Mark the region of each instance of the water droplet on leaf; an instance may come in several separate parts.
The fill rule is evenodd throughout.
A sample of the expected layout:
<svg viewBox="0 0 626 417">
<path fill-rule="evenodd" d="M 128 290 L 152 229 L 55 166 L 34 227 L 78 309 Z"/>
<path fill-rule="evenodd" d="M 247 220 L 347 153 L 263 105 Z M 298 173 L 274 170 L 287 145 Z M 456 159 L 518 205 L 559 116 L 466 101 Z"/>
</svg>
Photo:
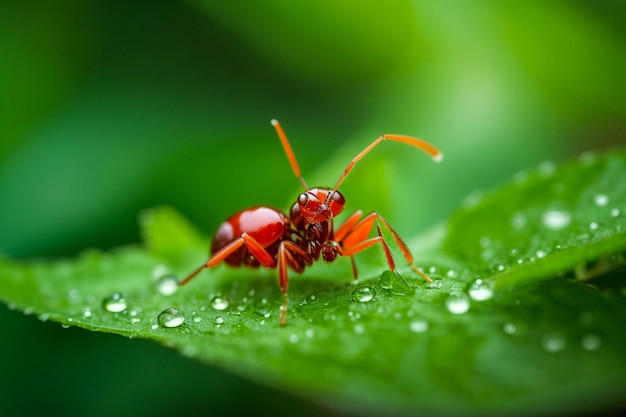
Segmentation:
<svg viewBox="0 0 626 417">
<path fill-rule="evenodd" d="M 179 278 L 175 275 L 171 274 L 167 274 L 162 276 L 157 280 L 156 285 L 157 291 L 161 294 L 165 296 L 173 295 L 178 289 L 179 283 Z"/>
<path fill-rule="evenodd" d="M 547 211 L 543 213 L 542 219 L 544 226 L 551 230 L 558 231 L 564 229 L 570 225 L 572 218 L 571 214 L 566 210 L 558 208 L 554 208 Z"/>
<path fill-rule="evenodd" d="M 607 206 L 609 202 L 609 198 L 606 194 L 600 193 L 597 194 L 593 196 L 594 202 L 598 207 L 605 207 Z"/>
<path fill-rule="evenodd" d="M 505 323 L 503 327 L 503 331 L 507 334 L 514 334 L 517 330 L 517 328 L 515 324 L 511 323 Z"/>
<path fill-rule="evenodd" d="M 427 331 L 429 326 L 428 322 L 424 320 L 416 319 L 411 322 L 409 326 L 410 330 L 415 333 L 423 333 Z"/>
<path fill-rule="evenodd" d="M 185 320 L 185 315 L 183 311 L 175 307 L 171 307 L 164 310 L 159 314 L 158 318 L 158 322 L 161 327 L 168 328 L 173 328 L 181 326 Z"/>
<path fill-rule="evenodd" d="M 553 352 L 553 353 L 562 351 L 566 345 L 566 339 L 561 333 L 555 332 L 553 333 L 549 333 L 544 336 L 541 341 L 541 347 L 548 352 Z"/>
<path fill-rule="evenodd" d="M 473 300 L 478 301 L 484 301 L 492 298 L 493 294 L 493 289 L 492 285 L 488 282 L 486 282 L 481 279 L 477 279 L 470 287 L 468 291 L 469 295 Z"/>
<path fill-rule="evenodd" d="M 454 293 L 449 296 L 446 300 L 446 307 L 448 311 L 454 314 L 464 314 L 469 310 L 470 306 L 470 300 L 467 294 L 463 293 Z"/>
<path fill-rule="evenodd" d="M 363 303 L 368 302 L 373 300 L 375 296 L 375 291 L 372 287 L 368 286 L 362 286 L 354 289 L 352 293 L 352 300 Z"/>
<path fill-rule="evenodd" d="M 582 346 L 585 350 L 592 351 L 599 349 L 601 345 L 601 339 L 598 335 L 594 334 L 587 334 L 582 338 L 581 343 Z"/>
<path fill-rule="evenodd" d="M 229 307 L 229 303 L 227 299 L 220 296 L 215 296 L 211 301 L 211 305 L 214 310 L 222 311 Z"/>
<path fill-rule="evenodd" d="M 125 310 L 128 306 L 127 302 L 123 293 L 116 292 L 108 296 L 103 299 L 102 305 L 104 309 L 110 312 L 121 312 Z"/>
</svg>

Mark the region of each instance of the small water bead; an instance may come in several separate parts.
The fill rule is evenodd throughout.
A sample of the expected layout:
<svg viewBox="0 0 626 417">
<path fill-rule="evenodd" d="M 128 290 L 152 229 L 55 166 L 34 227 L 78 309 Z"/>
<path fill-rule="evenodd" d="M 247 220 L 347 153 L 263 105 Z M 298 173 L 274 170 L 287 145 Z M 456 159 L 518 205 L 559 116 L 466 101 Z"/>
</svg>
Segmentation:
<svg viewBox="0 0 626 417">
<path fill-rule="evenodd" d="M 565 349 L 566 345 L 566 340 L 562 333 L 557 332 L 552 333 L 548 333 L 542 338 L 541 343 L 542 348 L 548 352 L 554 353 L 559 352 Z"/>
<path fill-rule="evenodd" d="M 259 317 L 266 319 L 270 318 L 271 314 L 271 312 L 269 308 L 264 306 L 259 308 L 253 313 Z"/>
<path fill-rule="evenodd" d="M 164 310 L 159 314 L 158 318 L 158 322 L 161 327 L 168 328 L 175 328 L 181 326 L 185 321 L 185 315 L 183 311 L 175 307 L 171 307 Z"/>
<path fill-rule="evenodd" d="M 289 342 L 293 344 L 298 343 L 299 339 L 299 336 L 296 334 L 291 334 L 289 337 Z"/>
<path fill-rule="evenodd" d="M 538 170 L 541 176 L 548 177 L 553 175 L 556 170 L 556 166 L 554 162 L 550 161 L 545 161 L 539 165 Z"/>
<path fill-rule="evenodd" d="M 443 284 L 442 281 L 442 280 L 437 279 L 433 279 L 432 281 L 425 284 L 425 287 L 429 289 L 441 289 Z"/>
<path fill-rule="evenodd" d="M 615 208 L 611 210 L 611 216 L 615 218 L 620 216 L 621 213 L 619 209 Z"/>
<path fill-rule="evenodd" d="M 477 279 L 470 287 L 468 291 L 469 295 L 473 300 L 478 301 L 482 301 L 489 300 L 494 294 L 492 285 L 488 282 L 486 282 L 481 279 Z"/>
<path fill-rule="evenodd" d="M 541 250 L 537 250 L 536 253 L 537 258 L 543 258 L 548 254 L 545 251 Z"/>
<path fill-rule="evenodd" d="M 455 314 L 464 314 L 469 310 L 470 306 L 470 300 L 468 295 L 464 293 L 452 293 L 446 300 L 446 307 L 450 313 Z"/>
<path fill-rule="evenodd" d="M 557 231 L 562 230 L 569 226 L 571 222 L 572 218 L 571 214 L 566 210 L 558 208 L 554 208 L 547 211 L 543 214 L 542 219 L 544 226 L 551 230 Z"/>
<path fill-rule="evenodd" d="M 515 324 L 511 323 L 507 323 L 503 325 L 503 330 L 505 333 L 510 335 L 515 333 L 517 331 L 517 327 Z"/>
<path fill-rule="evenodd" d="M 214 310 L 222 311 L 229 307 L 229 303 L 227 299 L 220 296 L 215 296 L 211 301 L 211 305 Z"/>
<path fill-rule="evenodd" d="M 388 290 L 392 289 L 394 285 L 393 282 L 392 274 L 390 273 L 383 273 L 380 278 L 380 284 L 381 288 Z"/>
<path fill-rule="evenodd" d="M 179 278 L 175 275 L 171 274 L 167 274 L 162 276 L 157 280 L 156 285 L 157 291 L 161 294 L 165 296 L 173 295 L 178 289 L 179 285 Z"/>
<path fill-rule="evenodd" d="M 361 323 L 359 323 L 354 326 L 354 333 L 357 334 L 363 334 L 365 329 L 364 330 L 364 325 Z"/>
<path fill-rule="evenodd" d="M 202 318 L 198 316 L 195 316 L 193 319 L 194 322 L 196 323 L 200 323 L 202 320 Z"/>
<path fill-rule="evenodd" d="M 214 324 L 219 325 L 226 323 L 224 317 L 220 316 L 216 316 L 213 321 Z"/>
<path fill-rule="evenodd" d="M 372 287 L 368 286 L 362 286 L 354 289 L 352 293 L 352 299 L 357 302 L 365 303 L 373 300 L 375 296 L 375 291 Z"/>
<path fill-rule="evenodd" d="M 425 320 L 424 320 L 416 319 L 418 320 L 413 320 L 409 325 L 410 332 L 411 331 L 415 333 L 423 333 L 427 331 L 429 327 L 429 323 Z"/>
<path fill-rule="evenodd" d="M 525 214 L 521 212 L 517 212 L 513 217 L 511 221 L 511 224 L 513 228 L 517 229 L 521 229 L 526 226 L 527 222 L 527 218 Z"/>
<path fill-rule="evenodd" d="M 595 204 L 599 207 L 605 207 L 607 206 L 609 202 L 609 197 L 605 194 L 601 193 L 597 193 L 599 194 L 594 195 L 593 199 Z"/>
<path fill-rule="evenodd" d="M 581 343 L 583 349 L 590 351 L 594 351 L 600 348 L 601 344 L 601 339 L 598 335 L 594 334 L 587 334 L 582 338 Z"/>
<path fill-rule="evenodd" d="M 116 292 L 108 296 L 103 299 L 102 305 L 105 310 L 116 313 L 119 312 L 123 312 L 128 306 L 127 302 L 123 293 L 119 292 Z"/>
</svg>

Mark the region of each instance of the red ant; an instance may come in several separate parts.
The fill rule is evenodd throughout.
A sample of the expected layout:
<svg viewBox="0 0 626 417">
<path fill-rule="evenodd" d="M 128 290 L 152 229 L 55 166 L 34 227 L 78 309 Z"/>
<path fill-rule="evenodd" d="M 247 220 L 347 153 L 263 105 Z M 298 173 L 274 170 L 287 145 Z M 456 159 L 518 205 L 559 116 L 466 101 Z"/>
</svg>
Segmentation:
<svg viewBox="0 0 626 417">
<path fill-rule="evenodd" d="M 362 218 L 362 210 L 355 211 L 336 231 L 333 223 L 335 217 L 344 209 L 345 199 L 338 189 L 355 164 L 380 143 L 385 140 L 392 140 L 416 147 L 431 156 L 435 162 L 441 162 L 443 155 L 435 147 L 423 140 L 402 135 L 385 134 L 377 138 L 351 161 L 333 188 L 310 188 L 301 175 L 297 161 L 286 136 L 278 121 L 272 120 L 295 175 L 306 190 L 299 195 L 288 216 L 279 210 L 268 207 L 256 206 L 238 212 L 221 224 L 212 241 L 210 258 L 182 281 L 179 285 L 184 285 L 196 276 L 202 269 L 214 267 L 223 262 L 236 267 L 244 264 L 255 268 L 262 265 L 268 268 L 278 268 L 279 283 L 283 298 L 281 309 L 280 326 L 286 325 L 288 277 L 288 267 L 299 273 L 321 257 L 328 262 L 334 261 L 338 255 L 350 257 L 355 281 L 357 277 L 357 269 L 353 256 L 375 244 L 380 243 L 390 269 L 399 276 L 394 259 L 381 230 L 380 223 L 390 233 L 411 268 L 429 283 L 430 278 L 413 264 L 413 257 L 406 245 L 397 233 L 379 213 L 373 212 Z M 377 236 L 369 238 L 370 232 L 376 222 Z"/>
</svg>

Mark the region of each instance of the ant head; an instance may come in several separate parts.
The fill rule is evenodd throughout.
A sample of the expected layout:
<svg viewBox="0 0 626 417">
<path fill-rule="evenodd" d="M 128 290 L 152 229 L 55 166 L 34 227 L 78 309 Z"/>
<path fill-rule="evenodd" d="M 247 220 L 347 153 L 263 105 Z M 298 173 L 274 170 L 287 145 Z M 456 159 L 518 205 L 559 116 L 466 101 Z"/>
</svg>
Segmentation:
<svg viewBox="0 0 626 417">
<path fill-rule="evenodd" d="M 340 214 L 345 204 L 345 198 L 339 191 L 323 188 L 314 188 L 298 195 L 297 204 L 301 214 L 307 222 L 311 224 L 325 222 Z"/>
</svg>

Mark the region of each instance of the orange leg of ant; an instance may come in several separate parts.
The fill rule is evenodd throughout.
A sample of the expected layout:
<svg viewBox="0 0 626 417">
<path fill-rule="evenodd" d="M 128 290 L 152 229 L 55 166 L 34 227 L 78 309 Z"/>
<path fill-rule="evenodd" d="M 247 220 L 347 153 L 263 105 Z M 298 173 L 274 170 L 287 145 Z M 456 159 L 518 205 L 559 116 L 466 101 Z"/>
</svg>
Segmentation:
<svg viewBox="0 0 626 417">
<path fill-rule="evenodd" d="M 278 268 L 279 284 L 283 297 L 283 302 L 281 308 L 280 325 L 282 326 L 286 325 L 287 303 L 288 277 L 288 266 L 291 265 L 293 269 L 301 273 L 303 269 L 301 266 L 293 257 L 292 253 L 296 253 L 307 258 L 309 256 L 306 252 L 292 242 L 290 241 L 281 241 L 278 250 Z"/>
<path fill-rule="evenodd" d="M 270 254 L 252 237 L 248 233 L 243 233 L 241 237 L 237 239 L 225 246 L 217 252 L 207 261 L 199 267 L 183 280 L 178 285 L 184 285 L 196 276 L 199 272 L 205 268 L 215 267 L 230 255 L 240 248 L 241 246 L 246 245 L 251 254 L 257 258 L 261 264 L 269 268 L 272 268 L 276 266 L 276 262 Z"/>
<path fill-rule="evenodd" d="M 376 225 L 378 236 L 370 238 L 368 237 L 376 221 L 379 220 L 391 234 L 394 240 L 400 249 L 404 257 L 414 271 L 415 271 L 425 280 L 429 282 L 432 280 L 419 269 L 413 265 L 413 257 L 405 243 L 384 218 L 376 212 L 372 212 L 359 221 L 360 212 L 357 212 L 346 220 L 352 224 L 349 230 L 344 230 L 344 226 L 340 227 L 336 236 L 337 240 L 344 249 L 340 250 L 343 256 L 352 256 L 357 253 L 362 251 L 375 244 L 380 242 L 388 264 L 391 270 L 396 273 L 396 267 L 394 259 L 379 224 Z M 356 279 L 356 271 L 354 268 L 355 277 Z M 343 239 L 338 239 L 337 235 Z"/>
</svg>

